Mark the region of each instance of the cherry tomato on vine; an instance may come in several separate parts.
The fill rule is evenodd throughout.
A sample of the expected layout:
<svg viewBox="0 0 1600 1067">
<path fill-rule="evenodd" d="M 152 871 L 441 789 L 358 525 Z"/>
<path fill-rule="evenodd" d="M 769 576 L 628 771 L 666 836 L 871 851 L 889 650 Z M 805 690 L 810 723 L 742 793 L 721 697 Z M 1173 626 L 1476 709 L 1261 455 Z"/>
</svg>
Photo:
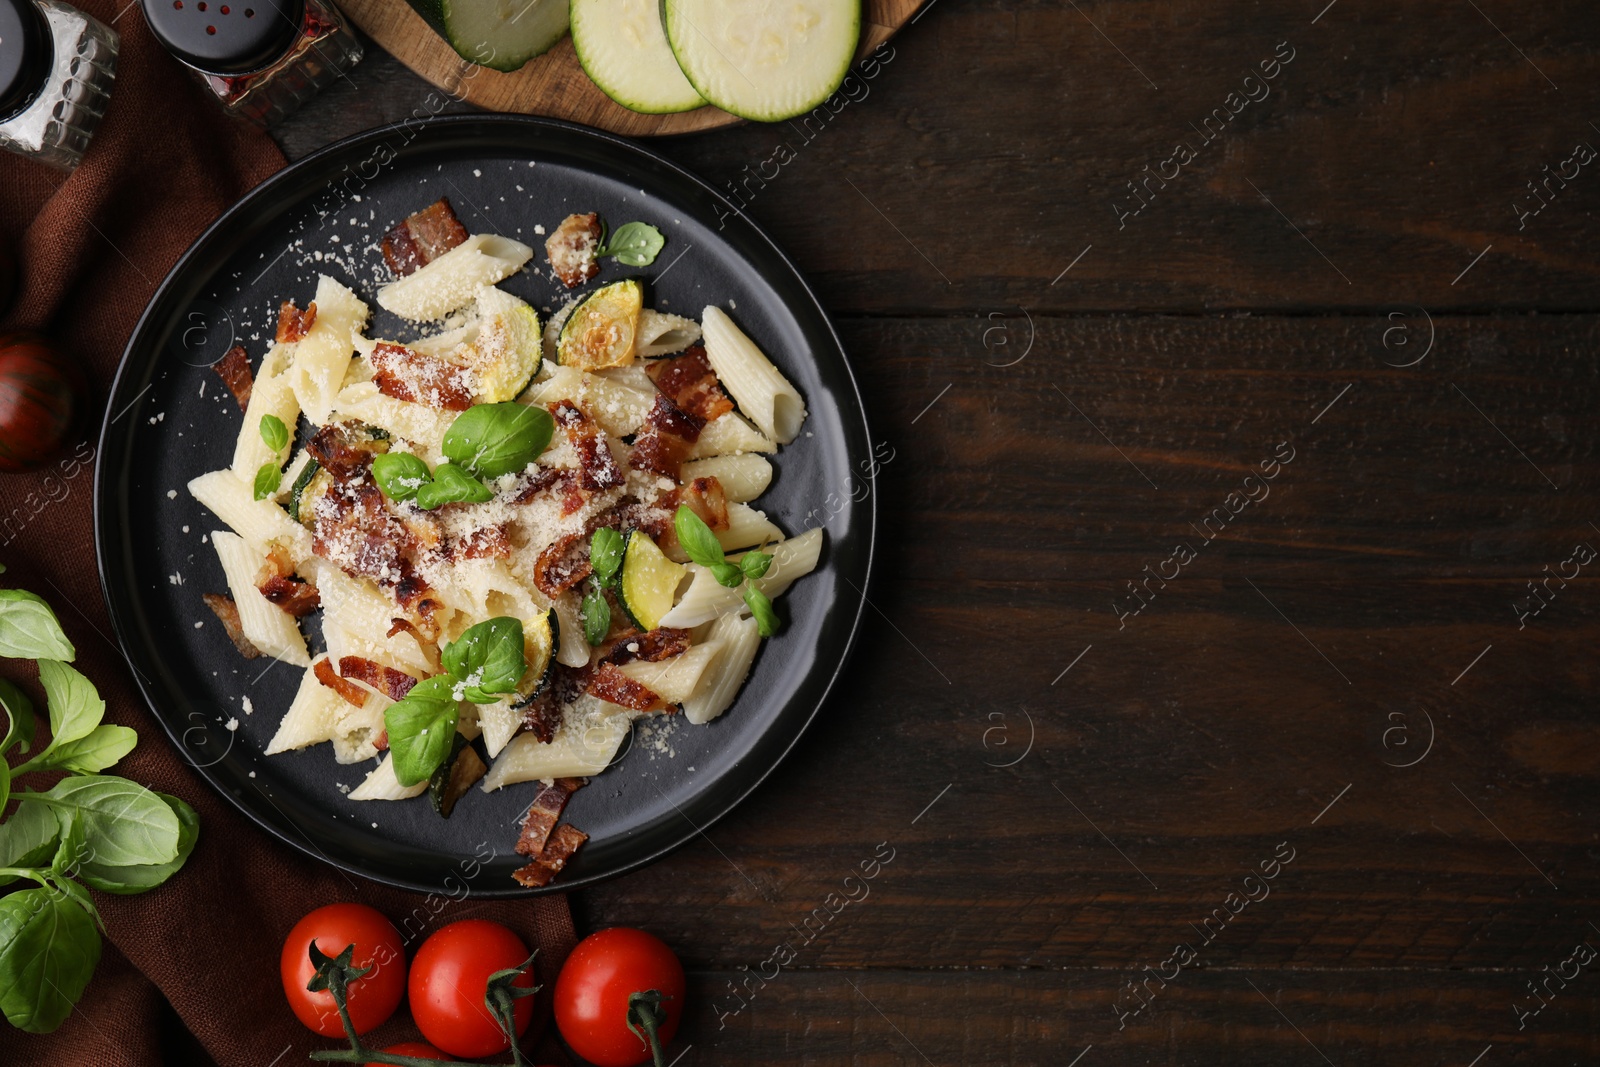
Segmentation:
<svg viewBox="0 0 1600 1067">
<path fill-rule="evenodd" d="M 664 1047 L 676 1033 L 683 1012 L 686 983 L 682 965 L 665 943 L 645 931 L 628 928 L 613 928 L 594 933 L 579 943 L 565 963 L 554 987 L 554 1013 L 561 1035 L 577 1054 L 599 1067 L 634 1067 L 652 1060 L 652 1051 L 645 1041 L 627 1027 L 631 996 L 654 990 L 660 994 L 657 1036 Z"/>
<path fill-rule="evenodd" d="M 410 1041 L 386 1047 L 380 1051 L 385 1053 L 450 1061 L 452 1057 L 442 1052 L 430 1044 L 420 1041 Z M 388 1067 L 388 1065 L 369 1063 L 365 1067 Z"/>
<path fill-rule="evenodd" d="M 321 952 L 333 958 L 353 943 L 353 964 L 374 967 L 370 973 L 351 983 L 348 989 L 348 1010 L 357 1033 L 366 1033 L 391 1017 L 406 989 L 406 965 L 401 937 L 392 923 L 378 911 L 363 904 L 347 903 L 324 906 L 309 913 L 294 926 L 284 943 L 280 961 L 280 971 L 285 994 L 295 1014 L 305 1026 L 326 1037 L 343 1037 L 345 1033 L 333 996 L 326 991 L 312 993 L 305 988 L 317 971 L 309 958 L 309 947 L 314 941 Z"/>
<path fill-rule="evenodd" d="M 438 1047 L 458 1057 L 477 1058 L 504 1052 L 510 1044 L 484 1002 L 489 978 L 494 972 L 522 965 L 531 955 L 522 940 L 507 927 L 485 920 L 465 920 L 446 925 L 428 937 L 418 949 L 410 971 L 409 994 L 412 1017 L 426 1039 Z M 519 1038 L 528 1029 L 533 1013 L 533 997 L 517 999 L 512 1014 Z M 512 984 L 531 989 L 534 980 L 531 968 Z"/>
</svg>

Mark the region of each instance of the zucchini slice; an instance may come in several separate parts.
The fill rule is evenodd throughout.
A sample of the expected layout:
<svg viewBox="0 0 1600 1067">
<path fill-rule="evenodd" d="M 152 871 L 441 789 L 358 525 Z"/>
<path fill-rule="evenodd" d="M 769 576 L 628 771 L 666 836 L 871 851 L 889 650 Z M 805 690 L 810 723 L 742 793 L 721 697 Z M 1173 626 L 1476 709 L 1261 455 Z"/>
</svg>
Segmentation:
<svg viewBox="0 0 1600 1067">
<path fill-rule="evenodd" d="M 333 486 L 333 477 L 314 460 L 305 469 L 291 491 L 290 504 L 291 517 L 309 529 L 313 526 L 314 514 L 317 501 Z"/>
<path fill-rule="evenodd" d="M 524 652 L 527 668 L 511 699 L 511 705 L 515 710 L 525 707 L 543 692 L 553 678 L 555 655 L 559 641 L 559 625 L 554 610 L 547 610 L 542 615 L 523 620 Z"/>
<path fill-rule="evenodd" d="M 409 0 L 410 4 L 464 59 L 503 72 L 515 71 L 529 60 L 553 47 L 568 30 L 568 0 Z"/>
<path fill-rule="evenodd" d="M 664 23 L 670 45 L 684 74 L 702 97 L 726 111 L 754 121 L 780 121 L 802 115 L 821 104 L 842 84 L 856 52 L 861 20 L 861 0 L 794 0 L 773 4 L 751 4 L 744 0 L 664 0 Z"/>
<path fill-rule="evenodd" d="M 686 571 L 685 567 L 668 559 L 654 541 L 641 531 L 633 530 L 628 535 L 625 545 L 618 599 L 635 624 L 647 631 L 657 629 L 661 619 L 673 606 L 677 589 Z"/>
<path fill-rule="evenodd" d="M 560 364 L 590 371 L 626 365 L 634 360 L 639 319 L 642 308 L 642 285 L 636 280 L 624 280 L 606 286 L 589 295 L 573 311 L 561 329 L 557 347 L 557 357 Z"/>
<path fill-rule="evenodd" d="M 527 303 L 494 287 L 485 287 L 478 296 L 479 327 L 473 341 L 448 357 L 472 368 L 478 376 L 479 388 L 476 403 L 496 403 L 513 400 L 525 390 L 539 371 L 543 359 L 541 329 L 537 313 Z"/>
<path fill-rule="evenodd" d="M 450 754 L 431 775 L 428 784 L 428 792 L 435 811 L 443 818 L 449 818 L 457 802 L 487 772 L 487 766 L 467 738 L 459 732 L 454 737 Z"/>
<path fill-rule="evenodd" d="M 705 102 L 686 78 L 672 53 L 661 20 L 659 0 L 571 0 L 571 31 L 575 51 L 585 72 L 613 101 L 636 112 L 653 114 L 681 112 L 704 106 Z"/>
</svg>

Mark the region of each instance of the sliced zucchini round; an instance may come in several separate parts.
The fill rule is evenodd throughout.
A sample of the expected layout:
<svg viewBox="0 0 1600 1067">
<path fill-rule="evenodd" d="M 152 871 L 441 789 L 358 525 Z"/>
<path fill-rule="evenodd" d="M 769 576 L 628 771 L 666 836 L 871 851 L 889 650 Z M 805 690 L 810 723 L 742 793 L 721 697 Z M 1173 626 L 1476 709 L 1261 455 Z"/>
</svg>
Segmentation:
<svg viewBox="0 0 1600 1067">
<path fill-rule="evenodd" d="M 307 455 L 307 462 L 293 484 L 286 505 L 286 509 L 290 517 L 298 522 L 303 522 L 301 508 L 302 500 L 317 474 L 323 470 L 317 460 Z"/>
<path fill-rule="evenodd" d="M 702 97 L 726 111 L 754 121 L 780 121 L 802 115 L 822 103 L 841 86 L 855 54 L 860 30 L 861 0 L 789 0 L 780 4 L 751 4 L 744 0 L 664 0 L 664 23 L 670 45 L 684 74 Z"/>
<path fill-rule="evenodd" d="M 589 295 L 573 311 L 561 329 L 557 349 L 559 364 L 592 371 L 629 364 L 634 360 L 639 317 L 642 307 L 642 285 L 636 280 L 624 280 L 606 286 Z"/>
<path fill-rule="evenodd" d="M 570 0 L 572 44 L 586 73 L 612 100 L 633 111 L 652 114 L 681 112 L 704 106 L 705 101 L 684 76 L 668 43 L 661 19 L 659 0 Z"/>
<path fill-rule="evenodd" d="M 686 571 L 685 567 L 669 559 L 650 537 L 637 529 L 629 532 L 625 545 L 618 599 L 635 624 L 647 631 L 657 629 L 661 619 L 673 606 L 677 589 Z"/>
<path fill-rule="evenodd" d="M 307 465 L 292 490 L 290 500 L 292 517 L 309 529 L 313 526 L 316 503 L 334 484 L 331 474 L 314 461 Z"/>
<path fill-rule="evenodd" d="M 555 658 L 559 637 L 559 623 L 553 610 L 547 610 L 541 615 L 523 620 L 524 652 L 527 667 L 510 700 L 511 705 L 515 710 L 524 707 L 542 693 L 553 677 Z"/>
<path fill-rule="evenodd" d="M 410 4 L 464 59 L 503 72 L 515 71 L 529 60 L 553 47 L 568 30 L 568 0 L 409 0 Z"/>
<path fill-rule="evenodd" d="M 542 336 L 537 313 L 527 303 L 494 287 L 485 287 L 478 296 L 479 327 L 473 341 L 448 357 L 474 369 L 479 381 L 476 403 L 496 403 L 513 400 L 525 390 L 539 371 L 542 361 Z"/>
</svg>

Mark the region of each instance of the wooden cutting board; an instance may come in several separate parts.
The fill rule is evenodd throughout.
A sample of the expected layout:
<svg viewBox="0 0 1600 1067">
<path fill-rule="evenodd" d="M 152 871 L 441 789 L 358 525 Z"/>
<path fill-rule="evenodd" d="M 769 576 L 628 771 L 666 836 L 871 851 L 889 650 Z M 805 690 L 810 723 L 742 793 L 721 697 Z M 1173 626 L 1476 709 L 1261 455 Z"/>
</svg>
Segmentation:
<svg viewBox="0 0 1600 1067">
<path fill-rule="evenodd" d="M 714 128 L 739 122 L 737 117 L 710 106 L 679 114 L 651 115 L 635 113 L 611 101 L 583 72 L 568 36 L 549 52 L 511 73 L 492 71 L 464 60 L 403 0 L 339 0 L 340 8 L 378 44 L 443 92 L 493 111 L 535 114 L 573 121 L 632 136 L 676 134 Z M 924 0 L 864 0 L 860 55 L 872 51 L 915 15 Z"/>
</svg>

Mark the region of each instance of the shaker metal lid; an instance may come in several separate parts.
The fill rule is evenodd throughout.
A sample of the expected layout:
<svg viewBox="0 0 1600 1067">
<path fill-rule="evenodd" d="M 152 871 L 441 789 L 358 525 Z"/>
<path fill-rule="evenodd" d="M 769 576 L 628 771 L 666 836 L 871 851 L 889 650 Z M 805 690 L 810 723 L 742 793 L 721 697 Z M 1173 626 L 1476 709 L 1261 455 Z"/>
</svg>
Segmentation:
<svg viewBox="0 0 1600 1067">
<path fill-rule="evenodd" d="M 25 109 L 31 103 L 46 82 L 53 63 L 52 35 L 42 12 L 32 0 L 0 0 L 0 122 L 8 119 Z"/>
<path fill-rule="evenodd" d="M 220 75 L 238 75 L 265 68 L 285 53 L 299 34 L 305 17 L 305 0 L 141 0 L 146 22 L 155 37 L 180 60 L 202 71 Z"/>
</svg>

